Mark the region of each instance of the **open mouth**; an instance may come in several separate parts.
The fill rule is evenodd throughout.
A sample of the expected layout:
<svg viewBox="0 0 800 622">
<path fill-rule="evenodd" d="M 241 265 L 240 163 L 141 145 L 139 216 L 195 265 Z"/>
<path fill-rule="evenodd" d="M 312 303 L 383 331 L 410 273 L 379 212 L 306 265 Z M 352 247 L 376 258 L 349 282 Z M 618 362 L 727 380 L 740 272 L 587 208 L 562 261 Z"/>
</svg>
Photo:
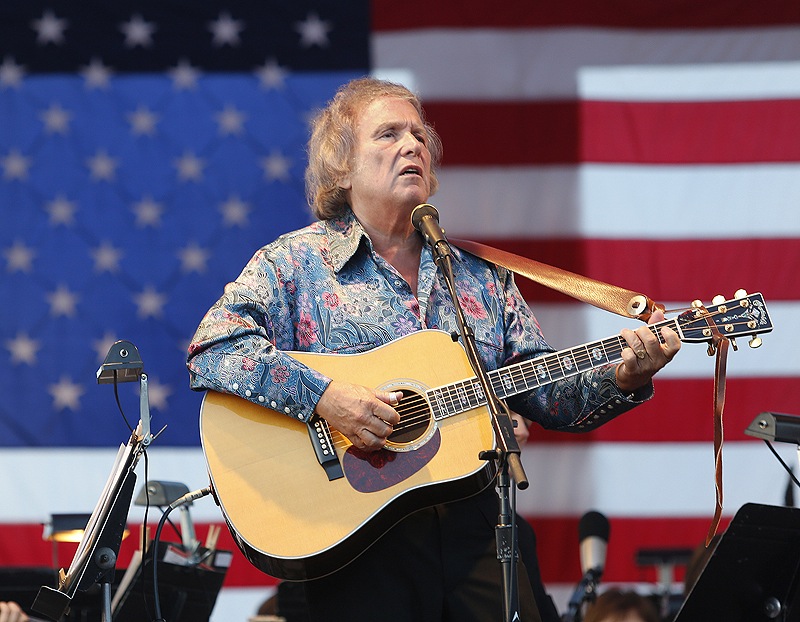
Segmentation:
<svg viewBox="0 0 800 622">
<path fill-rule="evenodd" d="M 403 176 L 412 175 L 421 176 L 422 173 L 421 168 L 414 166 L 410 166 L 402 171 L 399 176 Z"/>
</svg>

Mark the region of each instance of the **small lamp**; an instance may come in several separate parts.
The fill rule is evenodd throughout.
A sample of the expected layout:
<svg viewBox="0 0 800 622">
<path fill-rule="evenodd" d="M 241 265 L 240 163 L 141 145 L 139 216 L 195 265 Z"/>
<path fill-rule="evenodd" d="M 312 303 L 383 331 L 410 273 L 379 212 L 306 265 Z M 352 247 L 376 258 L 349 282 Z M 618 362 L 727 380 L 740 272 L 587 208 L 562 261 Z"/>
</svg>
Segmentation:
<svg viewBox="0 0 800 622">
<path fill-rule="evenodd" d="M 768 441 L 786 442 L 800 445 L 800 416 L 769 412 L 763 412 L 758 415 L 744 431 L 748 435 Z"/>
<path fill-rule="evenodd" d="M 139 381 L 143 366 L 143 362 L 136 346 L 129 341 L 121 340 L 114 343 L 109 350 L 103 363 L 98 369 L 96 373 L 98 384 L 106 384 Z"/>
<path fill-rule="evenodd" d="M 91 514 L 73 513 L 68 514 L 52 514 L 49 522 L 44 524 L 44 528 L 43 539 L 52 542 L 52 562 L 54 570 L 59 568 L 58 551 L 58 543 L 62 542 L 71 543 L 78 543 L 82 541 L 86 527 L 91 517 Z"/>
<path fill-rule="evenodd" d="M 155 481 L 151 480 L 146 483 L 139 492 L 133 503 L 138 506 L 145 506 L 148 504 L 160 507 L 167 506 L 191 491 L 184 483 L 165 481 Z M 196 538 L 194 526 L 189 511 L 191 501 L 180 506 L 181 539 L 184 550 L 194 555 L 199 547 L 199 542 Z"/>
<path fill-rule="evenodd" d="M 52 514 L 49 522 L 44 525 L 44 530 L 43 539 L 55 542 L 70 542 L 77 543 L 81 541 L 83 537 L 85 529 L 91 517 L 91 514 Z"/>
<path fill-rule="evenodd" d="M 132 342 L 120 339 L 111 346 L 102 365 L 98 368 L 96 375 L 98 384 L 115 384 L 125 382 L 139 382 L 140 413 L 140 423 L 137 433 L 141 440 L 143 446 L 147 448 L 153 439 L 150 429 L 150 420 L 148 378 L 143 371 L 143 363 L 138 350 Z"/>
</svg>

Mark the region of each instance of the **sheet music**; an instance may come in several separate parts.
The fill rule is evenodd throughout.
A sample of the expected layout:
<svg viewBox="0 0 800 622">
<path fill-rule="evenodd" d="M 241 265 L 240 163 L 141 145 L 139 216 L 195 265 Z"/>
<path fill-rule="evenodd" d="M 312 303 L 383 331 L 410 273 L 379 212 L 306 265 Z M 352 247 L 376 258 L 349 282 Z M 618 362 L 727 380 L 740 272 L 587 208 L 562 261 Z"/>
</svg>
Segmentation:
<svg viewBox="0 0 800 622">
<path fill-rule="evenodd" d="M 127 445 L 120 445 L 114 464 L 101 494 L 87 524 L 85 532 L 67 572 L 65 579 L 59 587 L 64 592 L 71 591 L 70 597 L 74 594 L 74 589 L 85 571 L 89 555 L 93 553 L 94 544 L 101 533 L 112 507 L 121 486 L 129 469 L 133 468 L 138 460 L 138 455 L 136 451 L 140 443 L 133 438 Z"/>
</svg>

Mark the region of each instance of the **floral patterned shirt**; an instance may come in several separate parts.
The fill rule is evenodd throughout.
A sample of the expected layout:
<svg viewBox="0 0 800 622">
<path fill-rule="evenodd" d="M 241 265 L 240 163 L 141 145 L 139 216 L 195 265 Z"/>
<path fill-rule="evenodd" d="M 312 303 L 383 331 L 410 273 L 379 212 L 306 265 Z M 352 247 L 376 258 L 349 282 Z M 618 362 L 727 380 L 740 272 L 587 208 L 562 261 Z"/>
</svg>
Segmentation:
<svg viewBox="0 0 800 622">
<path fill-rule="evenodd" d="M 372 248 L 371 240 L 350 211 L 344 217 L 315 223 L 303 229 L 289 233 L 257 251 L 238 278 L 226 286 L 223 295 L 205 315 L 189 347 L 188 365 L 192 389 L 226 391 L 307 422 L 330 379 L 291 357 L 291 351 L 347 354 L 364 352 L 417 330 L 436 329 L 457 334 L 456 316 L 449 292 L 427 245 L 423 245 L 416 297 L 403 277 Z M 466 319 L 475 334 L 479 354 L 488 371 L 554 351 L 544 340 L 538 323 L 516 287 L 512 273 L 455 248 L 453 266 L 457 290 Z M 606 365 L 509 399 L 510 407 L 547 428 L 580 431 L 594 428 L 652 395 L 652 384 L 626 396 L 615 386 L 615 365 Z"/>
</svg>

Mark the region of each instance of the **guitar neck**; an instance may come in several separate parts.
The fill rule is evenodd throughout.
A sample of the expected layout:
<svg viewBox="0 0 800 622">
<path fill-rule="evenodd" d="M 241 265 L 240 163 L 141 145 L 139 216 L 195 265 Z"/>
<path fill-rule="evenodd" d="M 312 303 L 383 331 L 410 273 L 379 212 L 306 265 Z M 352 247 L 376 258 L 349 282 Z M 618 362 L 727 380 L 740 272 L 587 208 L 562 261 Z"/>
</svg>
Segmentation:
<svg viewBox="0 0 800 622">
<path fill-rule="evenodd" d="M 588 343 L 488 372 L 489 381 L 498 398 L 503 399 L 548 385 L 559 380 L 569 377 L 609 364 L 616 363 L 622 360 L 622 350 L 629 346 L 620 335 Z M 428 390 L 427 395 L 431 404 L 434 418 L 439 420 L 485 405 L 487 401 L 482 388 L 476 376 L 459 382 Z M 647 325 L 651 332 L 663 343 L 660 330 L 664 325 L 676 330 L 678 326 L 677 320 L 666 320 L 656 324 Z"/>
</svg>

